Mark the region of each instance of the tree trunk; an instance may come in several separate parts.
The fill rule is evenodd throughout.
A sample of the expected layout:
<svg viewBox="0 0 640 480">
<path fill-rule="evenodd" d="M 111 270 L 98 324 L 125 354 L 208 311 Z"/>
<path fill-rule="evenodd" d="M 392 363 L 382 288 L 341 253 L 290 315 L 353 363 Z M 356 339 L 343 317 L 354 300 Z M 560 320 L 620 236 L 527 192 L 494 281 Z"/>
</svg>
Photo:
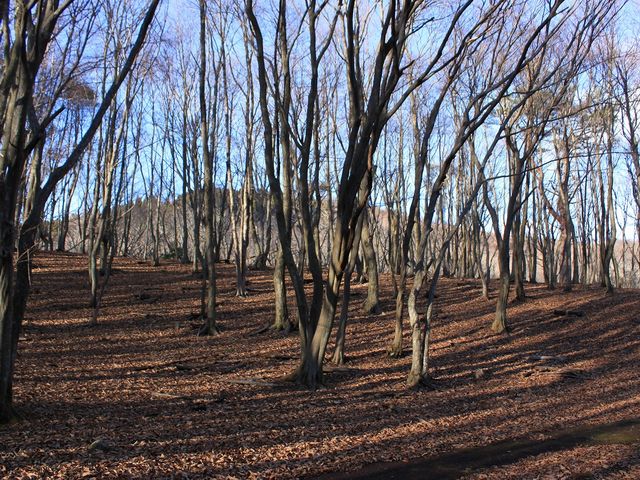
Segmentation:
<svg viewBox="0 0 640 480">
<path fill-rule="evenodd" d="M 16 328 L 13 310 L 13 297 L 14 293 L 13 278 L 13 253 L 14 247 L 13 224 L 13 211 L 8 212 L 2 207 L 0 213 L 0 423 L 7 423 L 14 415 L 12 400 L 12 382 L 15 358 L 12 346 L 12 339 Z"/>
<path fill-rule="evenodd" d="M 403 335 L 403 331 L 402 322 L 404 306 L 404 293 L 406 286 L 406 280 L 401 280 L 401 284 L 396 292 L 395 313 L 395 319 L 394 336 L 391 345 L 387 348 L 387 352 L 390 357 L 398 357 L 402 356 L 403 349 L 402 345 Z M 407 268 L 401 266 L 401 268 Z M 405 285 L 402 285 L 403 281 Z"/>
<path fill-rule="evenodd" d="M 507 331 L 507 307 L 510 285 L 510 274 L 509 270 L 508 257 L 506 262 L 501 254 L 500 263 L 500 270 L 499 285 L 496 309 L 495 318 L 491 328 L 493 332 L 500 334 Z"/>
<path fill-rule="evenodd" d="M 410 388 L 415 388 L 422 384 L 424 355 L 423 349 L 425 337 L 425 331 L 422 327 L 416 305 L 416 297 L 421 288 L 424 281 L 425 274 L 425 270 L 419 270 L 416 275 L 414 282 L 408 297 L 407 306 L 411 335 L 412 347 L 411 366 L 406 385 Z"/>
<path fill-rule="evenodd" d="M 206 5 L 205 0 L 200 0 L 200 55 L 199 90 L 201 143 L 204 168 L 204 190 L 206 261 L 206 317 L 203 325 L 199 331 L 199 335 L 213 335 L 218 333 L 216 321 L 216 280 L 215 257 L 215 231 L 214 202 L 215 188 L 213 176 L 213 160 L 209 150 L 209 126 L 208 122 L 205 90 L 206 80 Z"/>
<path fill-rule="evenodd" d="M 286 332 L 290 331 L 292 327 L 288 314 L 286 286 L 285 283 L 285 261 L 281 248 L 276 255 L 276 261 L 273 276 L 275 299 L 275 318 L 273 328 L 277 330 L 282 330 Z"/>
<path fill-rule="evenodd" d="M 348 311 L 350 300 L 350 286 L 352 273 L 350 265 L 345 272 L 341 310 L 336 340 L 335 350 L 332 358 L 332 362 L 337 365 L 342 365 L 345 361 L 344 351 L 346 334 L 346 329 L 348 318 Z"/>
<path fill-rule="evenodd" d="M 361 231 L 362 245 L 367 267 L 368 284 L 367 293 L 367 297 L 363 305 L 364 311 L 368 314 L 377 314 L 381 313 L 379 302 L 379 294 L 378 269 L 376 256 L 369 228 L 369 212 L 365 209 L 362 214 L 362 226 Z"/>
</svg>

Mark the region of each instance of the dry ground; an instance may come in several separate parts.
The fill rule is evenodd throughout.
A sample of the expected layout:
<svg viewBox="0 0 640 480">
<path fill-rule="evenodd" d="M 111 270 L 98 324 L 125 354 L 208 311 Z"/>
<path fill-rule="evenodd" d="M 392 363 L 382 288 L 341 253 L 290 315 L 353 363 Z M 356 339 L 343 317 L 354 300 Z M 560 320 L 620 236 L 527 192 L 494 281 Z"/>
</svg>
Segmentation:
<svg viewBox="0 0 640 480">
<path fill-rule="evenodd" d="M 384 353 L 392 331 L 392 302 L 389 285 L 383 287 L 384 314 L 364 317 L 359 309 L 367 286 L 355 285 L 347 343 L 348 364 L 327 374 L 327 388 L 313 393 L 276 381 L 296 365 L 298 336 L 269 331 L 258 333 L 273 317 L 273 302 L 269 272 L 250 272 L 250 297 L 235 298 L 232 266 L 221 264 L 219 320 L 224 329 L 218 337 L 196 338 L 200 281 L 184 266 L 168 262 L 157 268 L 129 259 L 117 259 L 98 327 L 88 327 L 86 258 L 68 254 L 41 254 L 35 258 L 32 295 L 17 362 L 14 397 L 24 419 L 0 429 L 0 475 L 9 478 L 297 478 L 341 471 L 360 472 L 365 464 L 447 458 L 460 464 L 452 475 L 478 478 L 640 478 L 640 443 L 637 437 L 612 437 L 603 442 L 572 442 L 530 455 L 525 454 L 493 467 L 475 468 L 454 452 L 476 451 L 476 457 L 491 458 L 496 446 L 509 451 L 510 441 L 549 442 L 568 429 L 606 426 L 619 421 L 640 419 L 640 292 L 625 290 L 607 298 L 599 288 L 577 288 L 573 294 L 552 293 L 541 286 L 527 286 L 528 301 L 509 307 L 513 331 L 507 336 L 490 335 L 493 304 L 479 298 L 480 288 L 475 281 L 443 280 L 437 305 L 432 360 L 438 391 L 406 391 L 404 385 L 410 358 L 390 359 Z M 585 311 L 584 317 L 553 315 L 556 308 Z M 441 476 L 425 466 L 424 478 Z"/>
</svg>

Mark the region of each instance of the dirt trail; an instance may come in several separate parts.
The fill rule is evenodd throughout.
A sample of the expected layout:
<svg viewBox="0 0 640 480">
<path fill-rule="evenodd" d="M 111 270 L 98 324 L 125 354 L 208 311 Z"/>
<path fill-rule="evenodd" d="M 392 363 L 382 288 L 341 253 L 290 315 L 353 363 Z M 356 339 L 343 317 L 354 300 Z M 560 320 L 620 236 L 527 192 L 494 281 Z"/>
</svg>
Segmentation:
<svg viewBox="0 0 640 480">
<path fill-rule="evenodd" d="M 535 440 L 527 439 L 503 441 L 481 447 L 461 449 L 447 454 L 414 461 L 371 464 L 355 472 L 327 474 L 317 477 L 317 480 L 343 480 L 356 479 L 379 480 L 423 480 L 436 479 L 441 480 L 458 479 L 480 469 L 512 464 L 522 459 L 550 452 L 569 450 L 580 445 L 627 445 L 640 444 L 640 418 L 591 427 L 567 430 L 557 433 L 544 440 Z"/>
</svg>

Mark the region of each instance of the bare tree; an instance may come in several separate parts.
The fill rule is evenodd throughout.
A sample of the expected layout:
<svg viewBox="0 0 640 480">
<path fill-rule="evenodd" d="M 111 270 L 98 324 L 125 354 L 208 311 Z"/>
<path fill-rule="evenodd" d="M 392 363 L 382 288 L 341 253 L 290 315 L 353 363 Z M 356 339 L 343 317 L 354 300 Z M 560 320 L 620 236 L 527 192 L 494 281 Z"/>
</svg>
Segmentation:
<svg viewBox="0 0 640 480">
<path fill-rule="evenodd" d="M 200 32 L 199 95 L 201 146 L 204 169 L 204 205 L 205 217 L 205 251 L 206 267 L 205 271 L 206 285 L 206 307 L 204 323 L 198 335 L 212 335 L 218 333 L 216 321 L 216 271 L 215 266 L 216 256 L 215 248 L 216 244 L 214 236 L 215 226 L 214 208 L 215 196 L 213 157 L 212 151 L 215 151 L 215 144 L 211 146 L 210 141 L 215 138 L 215 126 L 211 126 L 210 122 L 217 122 L 215 114 L 210 117 L 207 105 L 206 89 L 207 83 L 207 45 L 206 41 L 207 27 L 207 8 L 205 0 L 200 0 L 199 4 L 200 26 Z M 216 106 L 217 102 L 220 68 L 222 64 L 213 58 L 214 89 L 211 100 Z M 218 111 L 214 105 L 213 112 Z"/>
<path fill-rule="evenodd" d="M 265 156 L 270 185 L 275 201 L 280 243 L 296 295 L 300 325 L 301 354 L 300 365 L 291 377 L 312 388 L 322 381 L 322 365 L 333 322 L 341 281 L 355 238 L 356 225 L 370 195 L 357 195 L 362 190 L 370 193 L 373 171 L 373 158 L 383 128 L 391 115 L 397 110 L 408 94 L 402 95 L 397 105 L 390 102 L 407 67 L 403 63 L 406 42 L 412 31 L 414 18 L 419 8 L 419 2 L 390 2 L 382 16 L 379 45 L 373 62 L 374 68 L 369 82 L 365 83 L 360 61 L 359 19 L 354 1 L 348 2 L 343 12 L 347 79 L 349 99 L 348 141 L 338 187 L 336 223 L 333 230 L 331 259 L 325 288 L 314 245 L 314 239 L 308 207 L 307 160 L 312 137 L 315 102 L 317 94 L 317 66 L 330 44 L 331 34 L 320 46 L 316 46 L 316 24 L 319 13 L 315 2 L 309 2 L 306 14 L 309 32 L 310 86 L 307 98 L 305 132 L 301 145 L 300 180 L 305 247 L 313 280 L 312 302 L 308 304 L 304 291 L 302 278 L 293 257 L 283 207 L 283 190 L 274 168 L 273 125 L 270 119 L 268 95 L 269 91 L 263 35 L 251 1 L 246 1 L 246 11 L 252 27 L 255 43 L 265 144 Z M 281 2 L 280 15 L 282 19 L 283 6 Z"/>
<path fill-rule="evenodd" d="M 2 15 L 5 64 L 0 81 L 0 116 L 2 120 L 2 159 L 0 163 L 0 271 L 0 421 L 8 421 L 13 414 L 12 401 L 12 380 L 19 333 L 29 291 L 30 252 L 35 242 L 37 228 L 47 201 L 56 186 L 77 164 L 91 141 L 118 90 L 132 68 L 137 55 L 141 49 L 160 0 L 152 0 L 142 20 L 138 34 L 121 69 L 107 90 L 82 137 L 65 161 L 51 172 L 43 185 L 32 185 L 35 191 L 31 210 L 26 213 L 19 235 L 17 273 L 14 284 L 13 273 L 14 268 L 13 257 L 16 229 L 13 223 L 16 211 L 18 187 L 29 155 L 45 135 L 47 127 L 61 111 L 55 111 L 39 121 L 30 125 L 32 133 L 28 133 L 27 123 L 33 104 L 34 82 L 56 28 L 57 21 L 71 2 L 43 1 L 17 3 L 11 16 L 9 2 L 2 2 Z"/>
</svg>

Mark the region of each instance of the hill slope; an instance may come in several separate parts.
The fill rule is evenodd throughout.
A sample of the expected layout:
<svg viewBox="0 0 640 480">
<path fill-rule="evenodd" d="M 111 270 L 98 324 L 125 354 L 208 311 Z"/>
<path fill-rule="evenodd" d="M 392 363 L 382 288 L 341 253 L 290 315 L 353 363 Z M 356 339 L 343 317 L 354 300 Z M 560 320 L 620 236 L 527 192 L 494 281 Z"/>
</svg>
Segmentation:
<svg viewBox="0 0 640 480">
<path fill-rule="evenodd" d="M 489 458 L 497 453 L 493 443 L 508 449 L 512 442 L 549 441 L 568 429 L 597 427 L 637 420 L 640 409 L 640 292 L 625 290 L 607 298 L 600 289 L 579 287 L 571 294 L 547 291 L 543 286 L 527 285 L 528 301 L 509 307 L 513 330 L 509 336 L 492 336 L 489 330 L 494 305 L 479 298 L 480 286 L 474 281 L 443 280 L 434 323 L 432 363 L 438 391 L 410 392 L 403 388 L 410 360 L 386 358 L 384 352 L 392 331 L 393 303 L 389 286 L 382 290 L 384 314 L 367 317 L 358 310 L 367 286 L 355 285 L 346 348 L 349 363 L 328 373 L 328 388 L 312 393 L 278 381 L 296 365 L 298 337 L 261 329 L 272 320 L 273 307 L 270 272 L 250 272 L 250 297 L 236 299 L 232 266 L 220 265 L 220 322 L 225 329 L 218 337 L 196 338 L 200 280 L 178 263 L 166 263 L 157 268 L 129 259 L 116 259 L 98 326 L 89 329 L 88 288 L 85 257 L 68 254 L 39 254 L 35 260 L 33 294 L 21 339 L 15 384 L 16 406 L 26 419 L 0 429 L 0 476 L 66 478 L 168 477 L 182 473 L 190 478 L 226 477 L 291 478 L 341 471 L 356 471 L 366 465 L 430 459 L 423 468 L 436 474 L 438 459 L 470 448 Z M 451 476 L 467 475 L 474 478 L 579 477 L 640 478 L 640 440 L 632 435 L 601 442 L 570 442 L 531 454 L 529 450 L 493 468 L 454 458 L 460 464 Z M 581 310 L 585 316 L 558 316 L 553 309 Z"/>
</svg>

